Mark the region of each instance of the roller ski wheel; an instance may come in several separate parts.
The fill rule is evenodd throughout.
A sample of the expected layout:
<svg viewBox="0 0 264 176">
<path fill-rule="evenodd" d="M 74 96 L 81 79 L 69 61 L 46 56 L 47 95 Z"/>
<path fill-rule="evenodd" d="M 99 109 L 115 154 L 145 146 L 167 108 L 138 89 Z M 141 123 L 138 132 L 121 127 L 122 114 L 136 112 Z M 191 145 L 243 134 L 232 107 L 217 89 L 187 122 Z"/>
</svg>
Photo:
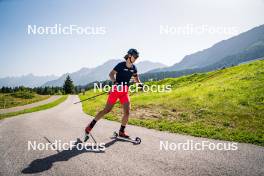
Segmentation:
<svg viewBox="0 0 264 176">
<path fill-rule="evenodd" d="M 125 137 L 119 136 L 119 134 L 115 131 L 113 134 L 113 136 L 114 138 L 122 140 L 131 142 L 135 144 L 140 144 L 141 143 L 141 139 L 138 137 L 133 138 L 131 137 Z"/>
</svg>

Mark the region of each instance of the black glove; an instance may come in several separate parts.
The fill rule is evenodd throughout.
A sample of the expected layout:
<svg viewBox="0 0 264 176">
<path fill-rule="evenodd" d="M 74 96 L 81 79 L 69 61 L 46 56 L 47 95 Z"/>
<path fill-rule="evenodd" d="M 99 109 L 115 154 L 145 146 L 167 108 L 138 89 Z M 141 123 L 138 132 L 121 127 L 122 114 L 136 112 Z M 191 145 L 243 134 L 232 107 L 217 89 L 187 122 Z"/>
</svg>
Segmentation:
<svg viewBox="0 0 264 176">
<path fill-rule="evenodd" d="M 140 83 L 139 82 L 138 87 L 143 88 L 144 86 L 144 84 L 143 83 Z"/>
<path fill-rule="evenodd" d="M 142 83 L 138 83 L 137 85 L 140 91 L 143 91 L 144 84 Z"/>
</svg>

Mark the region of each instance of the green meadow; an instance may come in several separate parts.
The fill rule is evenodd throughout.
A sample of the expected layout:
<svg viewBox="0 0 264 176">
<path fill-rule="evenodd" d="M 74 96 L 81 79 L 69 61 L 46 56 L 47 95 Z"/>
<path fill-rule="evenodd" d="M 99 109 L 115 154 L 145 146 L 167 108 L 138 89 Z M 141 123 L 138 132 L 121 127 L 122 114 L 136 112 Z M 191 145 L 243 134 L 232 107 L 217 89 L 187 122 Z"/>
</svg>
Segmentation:
<svg viewBox="0 0 264 176">
<path fill-rule="evenodd" d="M 262 60 L 211 72 L 205 73 L 194 74 L 177 78 L 170 78 L 159 81 L 144 83 L 148 85 L 172 85 L 172 91 L 164 93 L 146 92 L 130 93 L 131 103 L 132 101 L 129 124 L 141 126 L 162 131 L 168 131 L 174 133 L 186 134 L 194 136 L 248 143 L 264 146 L 264 61 Z M 82 102 L 83 111 L 88 114 L 94 116 L 97 112 L 103 108 L 106 102 L 107 95 L 103 95 L 87 101 Z M 122 108 L 118 102 L 112 112 L 104 117 L 109 120 L 119 121 L 122 117 Z M 94 93 L 92 89 L 84 94 L 79 94 L 80 99 L 82 100 L 100 93 L 101 92 Z"/>
<path fill-rule="evenodd" d="M 40 95 L 32 92 L 26 91 L 17 91 L 19 92 L 11 93 L 0 93 L 0 109 L 9 108 L 17 106 L 21 106 L 24 105 L 29 104 L 43 100 L 44 100 L 50 97 L 51 96 L 45 95 Z"/>
<path fill-rule="evenodd" d="M 32 108 L 22 110 L 14 112 L 6 113 L 4 114 L 0 114 L 0 120 L 6 118 L 16 116 L 22 114 L 35 112 L 48 109 L 56 106 L 63 102 L 67 99 L 68 95 L 62 95 L 61 97 L 54 101 L 46 104 L 37 106 Z"/>
</svg>

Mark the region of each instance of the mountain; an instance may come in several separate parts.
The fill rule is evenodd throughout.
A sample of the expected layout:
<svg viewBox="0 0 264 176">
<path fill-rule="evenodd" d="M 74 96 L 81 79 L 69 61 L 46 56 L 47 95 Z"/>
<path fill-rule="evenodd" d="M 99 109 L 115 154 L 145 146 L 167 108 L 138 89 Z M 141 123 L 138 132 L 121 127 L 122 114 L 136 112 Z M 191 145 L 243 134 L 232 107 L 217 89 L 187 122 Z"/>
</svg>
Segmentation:
<svg viewBox="0 0 264 176">
<path fill-rule="evenodd" d="M 71 75 L 70 76 L 73 81 L 75 85 L 85 85 L 91 82 L 95 81 L 99 81 L 108 79 L 109 72 L 114 68 L 114 66 L 124 60 L 118 59 L 112 59 L 94 68 L 83 68 L 78 71 L 71 73 L 67 73 L 55 80 L 49 81 L 42 85 L 43 86 L 62 86 L 65 80 L 67 75 Z M 148 71 L 156 68 L 165 67 L 165 65 L 160 63 L 155 63 L 148 61 L 143 61 L 136 64 L 139 73 L 144 73 Z"/>
<path fill-rule="evenodd" d="M 25 75 L 17 77 L 10 77 L 0 78 L 0 87 L 6 86 L 11 87 L 21 86 L 30 87 L 37 87 L 43 85 L 45 82 L 59 78 L 58 77 L 53 75 L 47 76 L 36 76 L 32 74 L 27 74 L 29 75 Z"/>
<path fill-rule="evenodd" d="M 231 38 L 217 43 L 211 47 L 207 49 L 185 56 L 180 62 L 173 65 L 173 66 L 151 70 L 150 72 L 158 72 L 175 71 L 187 69 L 194 69 L 208 66 L 216 63 L 220 61 L 224 58 L 238 54 L 255 47 L 259 47 L 263 46 L 264 40 L 264 25 L 261 25 L 243 33 Z"/>
<path fill-rule="evenodd" d="M 165 78 L 173 78 L 191 74 L 196 73 L 200 73 L 217 70 L 218 69 L 223 69 L 225 68 L 250 62 L 257 60 L 264 60 L 264 42 L 258 42 L 239 53 L 225 57 L 218 61 L 213 64 L 202 67 L 195 68 L 189 69 L 184 69 L 175 71 L 155 72 L 148 72 L 140 75 L 140 78 L 142 82 L 153 80 L 161 80 Z"/>
<path fill-rule="evenodd" d="M 140 74 L 145 73 L 153 69 L 154 68 L 163 68 L 167 66 L 163 64 L 158 62 L 143 61 L 136 64 L 138 70 Z"/>
</svg>

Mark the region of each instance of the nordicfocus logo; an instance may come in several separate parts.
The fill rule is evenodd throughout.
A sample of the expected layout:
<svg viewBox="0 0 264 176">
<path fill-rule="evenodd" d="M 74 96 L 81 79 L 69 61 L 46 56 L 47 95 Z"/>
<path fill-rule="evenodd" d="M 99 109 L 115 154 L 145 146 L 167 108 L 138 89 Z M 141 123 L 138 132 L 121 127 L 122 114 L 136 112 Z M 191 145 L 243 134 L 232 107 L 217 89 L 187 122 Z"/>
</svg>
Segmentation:
<svg viewBox="0 0 264 176">
<path fill-rule="evenodd" d="M 55 142 L 51 143 L 50 142 L 46 143 L 38 143 L 35 141 L 28 141 L 27 149 L 30 150 L 54 150 L 58 151 L 67 150 L 79 150 L 96 151 L 103 151 L 106 149 L 105 144 L 106 143 L 97 143 L 99 144 L 91 143 L 77 143 L 76 145 L 76 141 L 71 141 L 68 143 L 62 143 L 62 141 L 60 140 L 55 140 Z"/>
<path fill-rule="evenodd" d="M 60 24 L 55 24 L 52 26 L 46 26 L 28 25 L 27 28 L 27 34 L 30 35 L 102 35 L 106 34 L 106 27 L 100 26 L 84 26 L 86 27 L 76 25 L 72 25 L 64 26 Z"/>
<path fill-rule="evenodd" d="M 215 143 L 208 141 L 195 142 L 192 140 L 187 140 L 187 141 L 182 143 L 178 143 L 166 141 L 160 141 L 160 150 L 173 151 L 177 151 L 184 150 L 182 151 L 194 150 L 201 151 L 206 150 L 210 150 L 229 151 L 234 151 L 238 149 L 237 143 L 233 142 L 221 142 Z"/>
<path fill-rule="evenodd" d="M 111 86 L 109 85 L 104 85 L 101 83 L 94 83 L 94 92 L 98 92 L 96 91 L 103 92 L 101 91 L 107 92 L 112 91 L 110 90 L 114 89 L 119 92 L 124 92 L 128 91 L 132 93 L 135 92 L 141 92 L 139 91 L 148 92 L 156 92 L 163 93 L 170 92 L 172 90 L 172 86 L 170 85 L 146 85 L 140 86 L 140 84 L 135 84 L 131 86 L 124 86 L 123 84 L 119 85 L 115 85 Z"/>
<path fill-rule="evenodd" d="M 194 35 L 198 36 L 206 34 L 213 35 L 225 35 L 229 36 L 238 34 L 239 32 L 239 31 L 238 27 L 234 26 L 214 26 L 203 24 L 203 25 L 185 24 L 187 25 L 178 26 L 164 25 L 160 25 L 160 35 L 165 35 L 180 36 L 190 36 Z"/>
</svg>

